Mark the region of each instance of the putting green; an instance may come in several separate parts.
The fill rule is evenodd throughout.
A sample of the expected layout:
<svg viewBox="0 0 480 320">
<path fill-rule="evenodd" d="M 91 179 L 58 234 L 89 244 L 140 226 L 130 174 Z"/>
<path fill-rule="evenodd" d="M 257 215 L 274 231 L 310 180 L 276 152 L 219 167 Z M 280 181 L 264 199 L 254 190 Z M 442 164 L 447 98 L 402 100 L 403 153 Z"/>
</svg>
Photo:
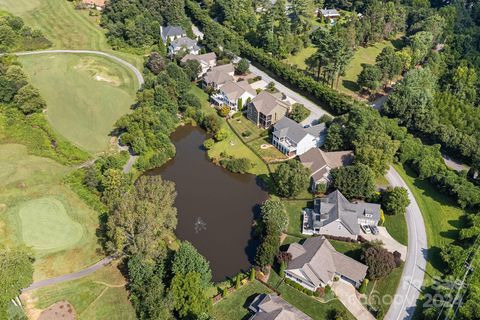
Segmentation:
<svg viewBox="0 0 480 320">
<path fill-rule="evenodd" d="M 83 232 L 82 227 L 69 216 L 65 207 L 61 201 L 53 197 L 44 197 L 37 199 L 28 201 L 21 204 L 18 212 L 21 222 L 22 237 L 26 245 L 30 246 L 37 252 L 47 252 L 58 251 L 72 247 L 81 240 Z"/>
</svg>

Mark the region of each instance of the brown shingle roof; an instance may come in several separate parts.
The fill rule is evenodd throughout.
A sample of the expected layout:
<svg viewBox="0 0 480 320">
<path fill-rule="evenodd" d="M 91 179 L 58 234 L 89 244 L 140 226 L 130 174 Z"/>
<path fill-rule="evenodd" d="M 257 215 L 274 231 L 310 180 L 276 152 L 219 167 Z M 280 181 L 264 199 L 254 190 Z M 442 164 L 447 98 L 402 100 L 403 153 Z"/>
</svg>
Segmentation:
<svg viewBox="0 0 480 320">
<path fill-rule="evenodd" d="M 274 96 L 268 92 L 266 91 L 261 91 L 252 101 L 252 103 L 257 111 L 262 113 L 266 115 L 270 114 L 277 106 L 281 106 L 287 110 L 289 109 L 289 106 L 283 102 L 279 100 Z"/>
</svg>

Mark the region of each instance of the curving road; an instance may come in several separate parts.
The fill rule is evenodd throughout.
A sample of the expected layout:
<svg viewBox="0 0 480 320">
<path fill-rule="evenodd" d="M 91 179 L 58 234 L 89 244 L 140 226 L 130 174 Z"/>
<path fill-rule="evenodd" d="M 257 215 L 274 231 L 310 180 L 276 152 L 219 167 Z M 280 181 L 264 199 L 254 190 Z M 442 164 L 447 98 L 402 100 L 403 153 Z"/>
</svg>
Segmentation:
<svg viewBox="0 0 480 320">
<path fill-rule="evenodd" d="M 43 287 L 60 283 L 81 278 L 86 276 L 102 268 L 107 265 L 115 259 L 114 255 L 105 258 L 93 265 L 89 267 L 73 273 L 53 278 L 43 280 L 32 283 L 29 287 L 22 290 L 22 292 L 25 292 Z"/>
<path fill-rule="evenodd" d="M 405 182 L 394 168 L 391 166 L 387 173 L 386 178 L 392 186 L 399 186 L 407 189 L 410 203 L 406 210 L 406 217 L 408 229 L 408 246 L 406 260 L 402 276 L 393 301 L 384 319 L 389 320 L 411 319 L 414 313 L 419 296 L 423 283 L 425 272 L 427 253 L 427 238 L 422 214 L 418 205 L 411 191 L 408 187 Z"/>
<path fill-rule="evenodd" d="M 102 56 L 106 57 L 115 61 L 125 66 L 131 70 L 135 75 L 137 79 L 138 83 L 140 87 L 144 84 L 144 79 L 142 73 L 134 66 L 130 63 L 112 54 L 106 53 L 101 51 L 85 50 L 44 50 L 40 51 L 30 51 L 18 52 L 2 54 L 0 56 L 9 54 L 19 56 L 35 55 L 44 54 L 60 53 L 69 54 L 88 54 Z"/>
</svg>

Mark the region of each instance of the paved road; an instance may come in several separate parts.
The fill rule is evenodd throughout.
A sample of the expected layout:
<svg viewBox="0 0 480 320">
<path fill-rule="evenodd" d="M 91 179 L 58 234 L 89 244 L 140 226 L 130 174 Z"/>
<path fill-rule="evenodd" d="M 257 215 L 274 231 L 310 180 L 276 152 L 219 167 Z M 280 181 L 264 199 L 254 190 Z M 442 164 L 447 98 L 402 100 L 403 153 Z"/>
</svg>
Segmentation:
<svg viewBox="0 0 480 320">
<path fill-rule="evenodd" d="M 392 186 L 400 186 L 406 188 L 409 194 L 410 204 L 407 208 L 406 216 L 408 229 L 408 244 L 407 255 L 401 280 L 394 299 L 384 319 L 389 320 L 411 319 L 415 310 L 417 301 L 421 290 L 425 273 L 427 250 L 427 239 L 423 217 L 416 201 L 407 185 L 392 166 L 387 173 L 386 178 Z"/>
<path fill-rule="evenodd" d="M 110 256 L 105 258 L 93 265 L 89 267 L 76 272 L 70 274 L 64 275 L 54 278 L 47 279 L 32 283 L 29 287 L 22 290 L 22 292 L 26 292 L 32 290 L 64 282 L 81 278 L 86 276 L 102 268 L 114 260 L 114 256 Z"/>
<path fill-rule="evenodd" d="M 250 71 L 255 74 L 261 76 L 264 81 L 268 83 L 270 82 L 274 82 L 277 89 L 298 102 L 302 104 L 311 111 L 310 115 L 307 119 L 302 122 L 302 124 L 315 124 L 318 119 L 323 115 L 329 113 L 321 108 L 321 107 L 302 95 L 292 90 L 281 83 L 277 81 L 264 72 L 253 65 L 250 65 Z"/>
<path fill-rule="evenodd" d="M 60 53 L 83 54 L 89 54 L 103 56 L 114 60 L 130 69 L 135 75 L 137 79 L 138 83 L 140 87 L 144 84 L 144 79 L 142 73 L 134 66 L 128 62 L 112 54 L 107 53 L 99 51 L 85 50 L 44 50 L 42 51 L 28 51 L 24 52 L 8 53 L 13 55 L 20 56 L 34 55 L 45 54 Z M 1 54 L 4 55 L 6 54 Z"/>
</svg>

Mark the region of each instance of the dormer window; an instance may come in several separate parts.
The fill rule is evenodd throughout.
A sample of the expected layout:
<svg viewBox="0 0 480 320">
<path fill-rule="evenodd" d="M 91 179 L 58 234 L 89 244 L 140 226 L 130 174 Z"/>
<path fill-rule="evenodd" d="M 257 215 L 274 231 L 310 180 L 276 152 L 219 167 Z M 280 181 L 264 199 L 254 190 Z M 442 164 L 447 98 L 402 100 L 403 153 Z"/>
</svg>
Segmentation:
<svg viewBox="0 0 480 320">
<path fill-rule="evenodd" d="M 368 218 L 372 218 L 373 216 L 373 215 L 369 213 L 365 213 L 365 216 Z"/>
</svg>

